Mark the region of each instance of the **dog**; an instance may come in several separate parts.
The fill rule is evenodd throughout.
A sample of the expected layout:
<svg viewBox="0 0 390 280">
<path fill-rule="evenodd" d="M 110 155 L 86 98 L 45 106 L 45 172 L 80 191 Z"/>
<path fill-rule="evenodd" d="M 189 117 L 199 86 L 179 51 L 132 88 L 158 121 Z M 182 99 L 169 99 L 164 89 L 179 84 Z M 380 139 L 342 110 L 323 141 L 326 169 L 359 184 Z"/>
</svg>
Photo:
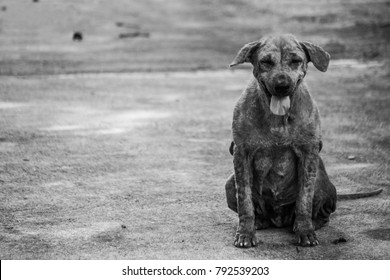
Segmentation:
<svg viewBox="0 0 390 280">
<path fill-rule="evenodd" d="M 253 65 L 253 78 L 242 94 L 234 108 L 232 128 L 233 141 L 231 148 L 233 155 L 234 173 L 230 176 L 225 185 L 228 207 L 239 214 L 239 222 L 234 241 L 234 246 L 246 248 L 257 245 L 255 233 L 256 229 L 264 229 L 271 226 L 278 227 L 292 226 L 300 246 L 315 246 L 319 244 L 315 231 L 328 223 L 330 215 L 336 208 L 337 196 L 335 187 L 330 181 L 319 153 L 322 147 L 320 117 L 318 109 L 309 92 L 304 80 L 310 61 L 319 70 L 323 72 L 327 70 L 331 56 L 319 46 L 308 42 L 301 42 L 291 35 L 280 36 L 267 36 L 243 46 L 239 51 L 230 66 L 248 63 Z"/>
</svg>

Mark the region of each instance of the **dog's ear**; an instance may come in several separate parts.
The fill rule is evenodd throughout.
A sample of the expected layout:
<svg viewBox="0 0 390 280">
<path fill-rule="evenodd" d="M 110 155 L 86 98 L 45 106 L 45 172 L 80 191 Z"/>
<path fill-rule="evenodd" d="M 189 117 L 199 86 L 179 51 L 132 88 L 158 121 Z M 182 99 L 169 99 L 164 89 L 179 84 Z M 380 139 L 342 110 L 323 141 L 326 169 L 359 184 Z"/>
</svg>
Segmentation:
<svg viewBox="0 0 390 280">
<path fill-rule="evenodd" d="M 304 50 L 306 54 L 309 63 L 311 61 L 315 67 L 319 70 L 325 73 L 327 69 L 329 64 L 330 58 L 330 54 L 328 53 L 320 47 L 316 45 L 309 42 L 300 42 L 300 44 Z"/>
<path fill-rule="evenodd" d="M 260 46 L 260 41 L 256 41 L 248 43 L 241 48 L 238 52 L 236 56 L 229 66 L 232 67 L 246 62 L 250 62 L 250 57 L 255 50 Z"/>
</svg>

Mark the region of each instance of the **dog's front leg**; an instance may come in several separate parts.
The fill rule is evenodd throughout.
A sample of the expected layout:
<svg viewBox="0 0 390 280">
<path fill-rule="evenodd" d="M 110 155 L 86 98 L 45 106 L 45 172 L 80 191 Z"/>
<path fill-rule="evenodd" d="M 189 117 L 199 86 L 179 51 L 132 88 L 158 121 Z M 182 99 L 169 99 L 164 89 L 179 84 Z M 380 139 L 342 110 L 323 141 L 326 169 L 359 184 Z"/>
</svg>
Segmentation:
<svg viewBox="0 0 390 280">
<path fill-rule="evenodd" d="M 237 247 L 246 247 L 256 246 L 257 242 L 255 234 L 255 215 L 252 200 L 252 194 L 251 189 L 253 181 L 251 162 L 249 155 L 243 148 L 236 148 L 234 154 L 234 165 L 237 195 L 239 223 L 234 241 L 234 245 Z"/>
<path fill-rule="evenodd" d="M 319 244 L 315 234 L 312 218 L 312 211 L 317 169 L 319 159 L 318 157 L 318 153 L 312 151 L 308 153 L 304 153 L 299 156 L 299 165 L 298 169 L 299 183 L 299 194 L 296 203 L 296 208 L 295 210 L 296 216 L 293 229 L 296 234 L 298 244 L 302 246 L 315 246 Z"/>
</svg>

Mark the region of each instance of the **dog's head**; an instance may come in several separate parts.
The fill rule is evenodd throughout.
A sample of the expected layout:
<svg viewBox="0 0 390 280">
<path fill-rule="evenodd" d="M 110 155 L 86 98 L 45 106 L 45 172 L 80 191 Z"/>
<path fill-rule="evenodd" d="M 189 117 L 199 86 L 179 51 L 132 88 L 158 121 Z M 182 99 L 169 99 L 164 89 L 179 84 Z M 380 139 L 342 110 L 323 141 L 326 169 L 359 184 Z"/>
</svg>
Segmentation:
<svg viewBox="0 0 390 280">
<path fill-rule="evenodd" d="M 269 36 L 247 44 L 242 47 L 233 61 L 230 65 L 230 67 L 247 62 L 250 62 L 253 66 L 253 74 L 266 94 L 270 103 L 270 108 L 273 113 L 277 115 L 285 115 L 290 107 L 291 99 L 302 80 L 306 74 L 308 62 L 312 62 L 317 69 L 323 72 L 327 70 L 330 58 L 330 55 L 318 46 L 308 42 L 300 42 L 291 35 L 281 35 L 283 36 L 273 37 Z"/>
</svg>

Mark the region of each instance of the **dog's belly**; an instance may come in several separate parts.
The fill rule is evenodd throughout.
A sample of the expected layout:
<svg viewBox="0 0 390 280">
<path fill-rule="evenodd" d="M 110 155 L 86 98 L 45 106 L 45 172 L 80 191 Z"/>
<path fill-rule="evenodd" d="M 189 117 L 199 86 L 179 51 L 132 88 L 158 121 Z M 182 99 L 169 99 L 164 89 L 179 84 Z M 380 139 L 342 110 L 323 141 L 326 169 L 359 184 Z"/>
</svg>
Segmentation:
<svg viewBox="0 0 390 280">
<path fill-rule="evenodd" d="M 263 184 L 259 186 L 262 191 L 261 195 L 266 204 L 270 204 L 274 207 L 281 206 L 295 202 L 298 195 L 297 172 L 297 158 L 292 149 L 284 148 L 283 149 L 275 150 L 271 153 L 267 155 L 261 154 L 255 156 L 255 165 L 257 176 L 256 176 L 260 185 L 262 180 Z M 262 173 L 263 180 L 260 179 Z"/>
</svg>

